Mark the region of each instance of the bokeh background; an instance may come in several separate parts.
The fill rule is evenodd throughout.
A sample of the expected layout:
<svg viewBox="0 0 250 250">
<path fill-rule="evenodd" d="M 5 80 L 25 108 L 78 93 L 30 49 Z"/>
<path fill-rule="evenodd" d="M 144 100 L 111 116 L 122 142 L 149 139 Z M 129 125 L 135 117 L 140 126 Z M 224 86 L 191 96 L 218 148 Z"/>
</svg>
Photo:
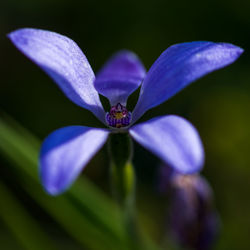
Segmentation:
<svg viewBox="0 0 250 250">
<path fill-rule="evenodd" d="M 141 122 L 157 115 L 170 114 L 178 114 L 190 120 L 198 129 L 205 146 L 206 162 L 202 173 L 210 183 L 214 191 L 216 208 L 220 216 L 221 226 L 220 233 L 214 248 L 218 250 L 244 250 L 249 248 L 250 216 L 250 151 L 250 58 L 249 54 L 250 42 L 250 1 L 244 0 L 177 1 L 161 0 L 147 1 L 137 0 L 118 1 L 78 0 L 3 0 L 0 5 L 0 117 L 17 130 L 17 136 L 23 136 L 23 143 L 32 149 L 25 156 L 36 160 L 36 154 L 28 156 L 39 147 L 26 132 L 32 133 L 40 142 L 49 133 L 58 128 L 69 125 L 102 126 L 93 115 L 70 102 L 47 76 L 16 50 L 5 35 L 18 28 L 29 27 L 45 29 L 58 32 L 72 38 L 80 46 L 87 57 L 94 71 L 98 71 L 104 62 L 116 51 L 125 48 L 133 51 L 140 57 L 147 69 L 168 46 L 177 43 L 198 40 L 204 40 L 233 43 L 245 49 L 245 52 L 237 62 L 226 68 L 213 73 L 199 80 L 165 103 L 147 112 Z M 67 210 L 60 199 L 55 202 L 48 198 L 37 181 L 33 184 L 26 178 L 20 165 L 29 168 L 29 164 L 21 157 L 16 157 L 16 150 L 22 150 L 22 142 L 14 138 L 12 142 L 21 143 L 20 149 L 9 149 L 6 142 L 2 141 L 0 155 L 0 249 L 49 249 L 50 244 L 54 245 L 54 249 L 104 249 L 97 246 L 91 248 L 86 239 L 80 241 L 81 237 L 89 237 L 81 228 L 85 226 L 84 221 L 75 227 L 68 225 L 78 218 L 70 209 Z M 140 222 L 152 239 L 156 242 L 161 242 L 164 235 L 167 198 L 157 192 L 159 160 L 139 146 L 135 145 L 134 161 L 137 177 L 137 208 L 141 215 Z M 91 186 L 89 194 L 94 190 L 102 197 L 110 201 L 109 162 L 105 146 L 88 165 L 80 178 L 79 182 L 89 180 Z M 82 202 L 91 200 L 92 195 L 88 195 L 88 185 L 80 197 Z M 129 100 L 129 107 L 134 107 L 138 91 Z M 90 241 L 101 241 L 93 226 L 93 237 Z M 82 218 L 90 211 L 81 210 Z M 103 213 L 99 215 L 111 219 L 108 214 Z M 32 169 L 35 179 L 37 169 Z M 19 125 L 28 130 L 23 131 Z M 80 206 L 76 201 L 74 207 Z M 4 153 L 5 148 L 10 154 Z M 71 199 L 66 194 L 65 199 Z M 13 137 L 7 136 L 7 140 Z"/>
</svg>

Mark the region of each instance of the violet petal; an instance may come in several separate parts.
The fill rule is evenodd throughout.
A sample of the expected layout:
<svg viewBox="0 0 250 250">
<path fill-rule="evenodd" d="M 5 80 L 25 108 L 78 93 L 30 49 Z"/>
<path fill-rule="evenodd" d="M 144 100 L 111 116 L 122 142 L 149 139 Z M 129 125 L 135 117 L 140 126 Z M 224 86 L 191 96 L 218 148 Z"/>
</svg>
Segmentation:
<svg viewBox="0 0 250 250">
<path fill-rule="evenodd" d="M 50 134 L 45 140 L 42 145 L 40 156 L 40 172 L 43 185 L 46 191 L 52 195 L 56 195 L 59 194 L 69 187 L 89 161 L 103 145 L 105 142 L 109 133 L 109 130 L 78 126 L 69 126 L 57 130 Z"/>
<path fill-rule="evenodd" d="M 244 51 L 240 48 L 231 44 L 223 43 L 217 43 L 201 41 L 202 42 L 192 42 L 173 45 L 163 52 L 151 67 L 142 84 L 139 100 L 133 112 L 133 123 L 137 120 L 148 110 L 164 102 L 192 82 L 209 73 L 233 63 L 241 54 Z"/>
<path fill-rule="evenodd" d="M 15 31 L 7 35 L 17 48 L 42 69 L 52 78 L 68 98 L 76 104 L 93 112 L 99 119 L 105 123 L 105 113 L 101 104 L 98 93 L 95 89 L 93 84 L 95 76 L 87 59 L 80 49 L 74 41 L 66 37 L 56 33 L 48 31 L 28 28 L 24 28 Z"/>
<path fill-rule="evenodd" d="M 202 144 L 198 133 L 191 123 L 184 119 L 180 117 L 173 115 L 167 115 L 169 116 L 158 117 L 150 120 L 144 123 L 139 124 L 134 126 L 130 128 L 129 132 L 134 139 L 143 146 L 150 151 L 156 155 L 167 164 L 172 167 L 176 170 L 182 173 L 192 173 L 198 171 L 202 168 L 204 160 L 204 153 Z"/>
<path fill-rule="evenodd" d="M 109 60 L 107 62 L 97 75 L 94 85 L 98 92 L 109 99 L 111 106 L 116 105 L 118 102 L 125 106 L 128 96 L 137 89 L 140 85 L 145 75 L 145 69 L 137 56 L 132 52 L 124 50 L 117 53 Z"/>
</svg>

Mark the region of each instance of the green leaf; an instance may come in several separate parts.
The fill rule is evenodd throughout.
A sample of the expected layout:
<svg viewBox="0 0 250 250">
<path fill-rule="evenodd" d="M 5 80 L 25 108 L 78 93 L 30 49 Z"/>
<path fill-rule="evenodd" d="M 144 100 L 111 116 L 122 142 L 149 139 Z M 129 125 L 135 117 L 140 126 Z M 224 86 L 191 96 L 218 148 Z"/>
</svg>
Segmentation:
<svg viewBox="0 0 250 250">
<path fill-rule="evenodd" d="M 0 216 L 5 223 L 9 229 L 15 236 L 16 238 L 25 249 L 32 250 L 52 250 L 57 249 L 54 244 L 48 237 L 45 232 L 41 229 L 36 221 L 32 218 L 21 204 L 17 200 L 4 184 L 0 181 L 0 198 L 1 202 L 0 209 Z"/>
</svg>

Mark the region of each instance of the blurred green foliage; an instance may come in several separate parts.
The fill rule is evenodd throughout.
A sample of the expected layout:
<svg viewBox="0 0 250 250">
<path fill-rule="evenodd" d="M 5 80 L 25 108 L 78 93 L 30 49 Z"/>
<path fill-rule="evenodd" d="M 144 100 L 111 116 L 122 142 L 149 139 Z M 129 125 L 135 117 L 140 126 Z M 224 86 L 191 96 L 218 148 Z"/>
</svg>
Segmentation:
<svg viewBox="0 0 250 250">
<path fill-rule="evenodd" d="M 234 64 L 199 80 L 167 102 L 146 113 L 142 120 L 168 113 L 182 115 L 191 121 L 198 129 L 205 145 L 206 161 L 203 172 L 214 189 L 217 208 L 221 218 L 222 228 L 215 249 L 222 250 L 241 250 L 248 249 L 250 222 L 248 214 L 250 207 L 249 191 L 250 187 L 250 129 L 250 76 L 249 72 L 250 58 L 248 53 L 250 46 L 250 1 L 244 0 L 179 1 L 158 0 L 152 1 L 139 1 L 57 0 L 5 0 L 0 2 L 0 75 L 0 114 L 3 118 L 3 111 L 9 114 L 41 140 L 50 132 L 60 127 L 73 124 L 80 125 L 102 126 L 91 113 L 76 106 L 68 100 L 48 77 L 16 50 L 6 37 L 7 33 L 20 27 L 31 27 L 51 30 L 68 36 L 77 42 L 86 55 L 96 72 L 114 51 L 125 48 L 132 50 L 137 53 L 148 68 L 164 49 L 175 43 L 197 40 L 207 40 L 233 43 L 246 49 L 244 55 Z M 51 249 L 106 249 L 112 249 L 119 241 L 124 242 L 124 233 L 119 218 L 113 219 L 113 204 L 109 196 L 109 164 L 106 148 L 102 149 L 90 163 L 79 180 L 65 196 L 54 198 L 47 196 L 41 188 L 36 167 L 39 144 L 36 139 L 24 139 L 31 134 L 18 130 L 14 127 L 15 137 L 6 156 L 6 139 L 0 141 L 1 149 L 5 154 L 0 154 L 0 196 L 1 200 L 0 217 L 0 242 L 4 249 L 44 249 L 43 245 L 51 245 Z M 137 178 L 137 204 L 140 220 L 148 234 L 158 243 L 162 240 L 166 218 L 166 199 L 157 193 L 157 172 L 159 160 L 136 144 L 134 156 Z M 135 104 L 138 91 L 128 100 L 131 107 Z M 1 135 L 7 136 L 6 131 L 1 123 Z M 15 154 L 17 147 L 21 154 Z M 21 134 L 23 142 L 18 139 Z"/>
<path fill-rule="evenodd" d="M 12 163 L 18 175 L 18 182 L 16 183 L 50 215 L 54 218 L 57 223 L 75 240 L 88 249 L 117 249 L 126 250 L 131 248 L 128 235 L 125 228 L 121 209 L 100 190 L 99 190 L 83 176 L 66 194 L 54 197 L 48 195 L 42 190 L 37 173 L 37 163 L 39 148 L 37 139 L 26 130 L 6 116 L 0 119 L 0 149 L 3 155 Z M 0 216 L 25 249 L 57 249 L 52 246 L 44 232 L 39 228 L 39 224 L 27 212 L 15 198 L 4 182 L 0 182 L 0 196 L 2 204 L 0 212 Z M 143 232 L 142 238 L 150 249 L 158 249 L 146 237 Z"/>
</svg>

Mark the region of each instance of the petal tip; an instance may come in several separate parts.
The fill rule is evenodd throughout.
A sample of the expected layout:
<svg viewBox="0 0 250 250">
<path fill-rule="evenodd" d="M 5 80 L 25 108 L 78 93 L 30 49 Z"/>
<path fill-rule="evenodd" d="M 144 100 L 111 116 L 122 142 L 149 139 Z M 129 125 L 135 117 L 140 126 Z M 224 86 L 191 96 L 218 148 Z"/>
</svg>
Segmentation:
<svg viewBox="0 0 250 250">
<path fill-rule="evenodd" d="M 244 51 L 244 49 L 240 47 L 236 46 L 235 45 L 236 48 L 235 49 L 238 56 L 238 57 L 241 56 L 241 55 Z"/>
<path fill-rule="evenodd" d="M 57 196 L 63 193 L 64 190 L 61 190 L 54 187 L 46 187 L 44 184 L 43 187 L 46 193 L 52 196 Z"/>
<path fill-rule="evenodd" d="M 20 37 L 18 36 L 25 32 L 27 31 L 31 31 L 33 29 L 29 28 L 20 28 L 22 29 L 17 29 L 11 32 L 6 35 L 8 39 L 9 38 L 11 41 L 15 42 L 14 41 Z"/>
<path fill-rule="evenodd" d="M 218 43 L 221 45 L 229 52 L 229 56 L 230 54 L 232 58 L 232 62 L 233 62 L 238 59 L 239 55 L 240 57 L 241 55 L 244 51 L 244 49 L 240 47 L 233 44 L 227 43 Z"/>
<path fill-rule="evenodd" d="M 13 42 L 14 42 L 16 34 L 18 31 L 19 30 L 14 30 L 16 31 L 13 31 L 7 34 L 6 37 Z"/>
<path fill-rule="evenodd" d="M 200 144 L 198 148 L 196 148 L 196 152 L 197 153 L 193 152 L 193 158 L 189 161 L 191 162 L 186 161 L 185 164 L 178 165 L 176 164 L 171 164 L 167 161 L 166 163 L 171 165 L 172 168 L 180 173 L 185 174 L 193 174 L 201 172 L 204 166 L 205 162 L 205 154 L 202 142 L 201 141 L 199 137 L 199 144 Z"/>
<path fill-rule="evenodd" d="M 202 168 L 203 169 L 205 162 L 205 154 L 203 149 L 203 145 L 201 143 L 200 148 L 200 153 L 196 160 L 197 161 L 193 163 L 186 167 L 186 169 L 180 169 L 173 166 L 174 169 L 183 174 L 193 174 L 201 172 Z"/>
</svg>

